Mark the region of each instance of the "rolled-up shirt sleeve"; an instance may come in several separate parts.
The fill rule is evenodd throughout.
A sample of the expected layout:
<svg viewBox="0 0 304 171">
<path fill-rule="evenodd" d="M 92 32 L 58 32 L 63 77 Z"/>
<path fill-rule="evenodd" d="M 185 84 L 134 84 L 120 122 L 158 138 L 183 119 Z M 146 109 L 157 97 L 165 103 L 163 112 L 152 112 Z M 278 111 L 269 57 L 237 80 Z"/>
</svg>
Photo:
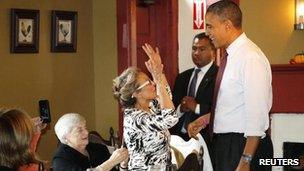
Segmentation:
<svg viewBox="0 0 304 171">
<path fill-rule="evenodd" d="M 272 103 L 272 90 L 271 81 L 272 79 L 271 74 L 271 70 L 269 64 L 267 60 L 258 56 L 262 55 L 257 53 L 246 54 L 251 56 L 246 60 L 244 68 L 244 72 L 243 81 L 244 89 L 245 121 L 245 127 L 244 136 L 261 136 L 261 137 L 265 136 L 265 132 L 269 126 L 269 113 Z"/>
</svg>

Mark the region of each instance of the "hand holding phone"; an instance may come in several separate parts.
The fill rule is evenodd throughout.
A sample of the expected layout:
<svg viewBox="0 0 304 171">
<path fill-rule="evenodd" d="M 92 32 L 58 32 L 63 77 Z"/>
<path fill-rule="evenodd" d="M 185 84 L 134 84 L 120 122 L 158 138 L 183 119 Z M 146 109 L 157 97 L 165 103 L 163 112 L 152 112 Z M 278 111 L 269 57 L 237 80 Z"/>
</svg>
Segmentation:
<svg viewBox="0 0 304 171">
<path fill-rule="evenodd" d="M 43 120 L 39 117 L 35 117 L 31 119 L 34 125 L 35 129 L 35 133 L 41 133 L 41 132 L 45 127 L 46 129 L 47 123 L 43 123 Z"/>
<path fill-rule="evenodd" d="M 40 116 L 41 120 L 42 118 L 43 123 L 50 123 L 51 121 L 50 109 L 49 105 L 49 101 L 47 100 L 39 100 L 39 104 Z"/>
</svg>

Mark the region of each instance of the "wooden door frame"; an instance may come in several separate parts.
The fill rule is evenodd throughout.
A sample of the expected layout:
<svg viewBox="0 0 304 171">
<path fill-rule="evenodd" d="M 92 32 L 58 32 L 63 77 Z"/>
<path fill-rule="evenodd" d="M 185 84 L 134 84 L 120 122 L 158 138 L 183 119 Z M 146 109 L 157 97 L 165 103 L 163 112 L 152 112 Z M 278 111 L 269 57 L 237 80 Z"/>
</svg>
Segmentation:
<svg viewBox="0 0 304 171">
<path fill-rule="evenodd" d="M 137 65 L 136 45 L 136 6 L 137 0 L 116 0 L 117 18 L 117 42 L 118 54 L 117 58 L 118 63 L 118 67 L 117 69 L 119 74 L 128 67 Z M 172 59 L 168 58 L 162 62 L 166 65 L 165 72 L 167 72 L 167 78 L 170 85 L 172 86 L 175 78 L 178 73 L 178 10 L 178 1 L 174 0 L 166 0 L 169 4 L 166 10 L 169 12 L 165 15 L 167 16 L 166 31 L 169 31 L 168 35 L 166 38 L 167 41 L 162 41 L 161 45 L 166 47 L 168 49 L 164 55 L 166 55 Z M 122 114 L 119 114 L 119 130 L 120 136 L 122 133 L 122 128 L 123 118 Z M 158 34 L 156 39 L 160 39 L 159 36 L 162 36 Z M 119 113 L 121 113 L 121 109 L 119 109 Z"/>
<path fill-rule="evenodd" d="M 136 0 L 126 0 L 120 1 L 122 0 L 116 0 L 117 8 L 117 38 L 118 58 L 117 56 L 118 62 L 118 73 L 120 73 L 129 66 L 136 65 L 134 58 L 136 59 L 136 5 Z M 132 61 L 132 57 L 133 55 L 133 59 Z"/>
</svg>

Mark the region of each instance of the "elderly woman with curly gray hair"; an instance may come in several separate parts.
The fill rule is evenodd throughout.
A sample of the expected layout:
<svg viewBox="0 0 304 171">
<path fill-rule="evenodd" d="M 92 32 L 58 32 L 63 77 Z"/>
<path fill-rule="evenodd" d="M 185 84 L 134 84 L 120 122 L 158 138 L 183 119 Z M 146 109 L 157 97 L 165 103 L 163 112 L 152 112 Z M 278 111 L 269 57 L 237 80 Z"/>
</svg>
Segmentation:
<svg viewBox="0 0 304 171">
<path fill-rule="evenodd" d="M 56 135 L 61 142 L 53 158 L 52 167 L 53 171 L 81 171 L 93 168 L 93 170 L 102 171 L 106 171 L 110 170 L 115 166 L 123 161 L 128 159 L 128 153 L 125 148 L 121 148 L 114 151 L 111 156 L 106 146 L 101 144 L 97 144 L 89 142 L 88 137 L 88 132 L 86 126 L 86 119 L 79 114 L 75 113 L 69 113 L 63 115 L 57 122 L 55 126 L 55 131 Z"/>
</svg>

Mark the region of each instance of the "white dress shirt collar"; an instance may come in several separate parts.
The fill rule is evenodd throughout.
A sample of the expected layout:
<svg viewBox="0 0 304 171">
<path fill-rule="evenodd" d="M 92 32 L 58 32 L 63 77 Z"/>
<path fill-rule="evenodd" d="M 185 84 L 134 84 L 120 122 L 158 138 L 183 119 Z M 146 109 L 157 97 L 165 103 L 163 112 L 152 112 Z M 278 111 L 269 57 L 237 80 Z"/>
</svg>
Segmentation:
<svg viewBox="0 0 304 171">
<path fill-rule="evenodd" d="M 232 55 L 238 50 L 239 46 L 245 42 L 246 42 L 247 38 L 248 39 L 245 33 L 242 33 L 241 35 L 230 44 L 226 50 L 228 54 L 228 55 L 230 58 L 235 55 Z"/>
<path fill-rule="evenodd" d="M 212 60 L 211 62 L 204 66 L 200 68 L 198 68 L 196 65 L 193 72 L 197 69 L 200 69 L 202 72 L 202 73 L 206 73 L 209 69 L 211 66 L 213 62 Z"/>
</svg>

